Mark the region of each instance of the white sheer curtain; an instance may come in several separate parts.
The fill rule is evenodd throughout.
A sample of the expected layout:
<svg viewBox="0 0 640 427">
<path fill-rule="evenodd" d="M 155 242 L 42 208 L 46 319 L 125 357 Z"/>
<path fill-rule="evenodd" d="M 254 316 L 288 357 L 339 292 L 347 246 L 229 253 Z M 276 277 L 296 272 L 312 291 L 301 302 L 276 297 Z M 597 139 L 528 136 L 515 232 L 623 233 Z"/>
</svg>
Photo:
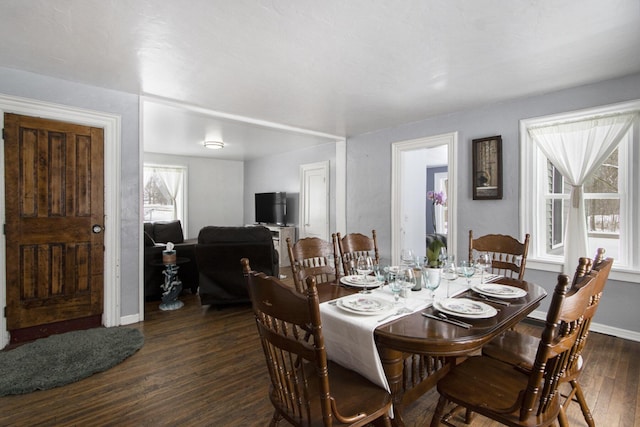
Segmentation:
<svg viewBox="0 0 640 427">
<path fill-rule="evenodd" d="M 179 192 L 182 186 L 182 174 L 181 170 L 173 168 L 172 169 L 162 168 L 158 168 L 153 171 L 161 178 L 161 179 L 169 192 L 169 195 L 173 203 L 173 218 L 177 219 L 181 219 L 178 214 L 177 209 L 178 208 L 176 199 Z"/>
<path fill-rule="evenodd" d="M 583 184 L 589 177 L 615 149 L 632 124 L 634 114 L 620 114 L 577 121 L 529 128 L 529 134 L 544 154 L 558 170 L 572 187 L 571 192 L 571 199 L 564 236 L 564 273 L 571 273 L 577 264 L 579 257 L 591 256 L 588 252 L 588 233 L 586 221 L 583 194 Z"/>
</svg>

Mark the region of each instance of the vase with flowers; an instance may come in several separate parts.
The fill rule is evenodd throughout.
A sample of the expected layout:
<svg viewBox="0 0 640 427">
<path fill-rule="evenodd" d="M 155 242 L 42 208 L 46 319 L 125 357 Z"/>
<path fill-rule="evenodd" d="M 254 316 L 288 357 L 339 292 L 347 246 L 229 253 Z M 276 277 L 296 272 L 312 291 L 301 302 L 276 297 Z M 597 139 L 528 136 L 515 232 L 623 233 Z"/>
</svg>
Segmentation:
<svg viewBox="0 0 640 427">
<path fill-rule="evenodd" d="M 437 233 L 436 220 L 435 214 L 436 206 L 446 206 L 447 199 L 445 191 L 434 192 L 436 191 L 427 191 L 427 199 L 432 202 L 432 220 L 434 231 L 434 233 Z"/>
</svg>

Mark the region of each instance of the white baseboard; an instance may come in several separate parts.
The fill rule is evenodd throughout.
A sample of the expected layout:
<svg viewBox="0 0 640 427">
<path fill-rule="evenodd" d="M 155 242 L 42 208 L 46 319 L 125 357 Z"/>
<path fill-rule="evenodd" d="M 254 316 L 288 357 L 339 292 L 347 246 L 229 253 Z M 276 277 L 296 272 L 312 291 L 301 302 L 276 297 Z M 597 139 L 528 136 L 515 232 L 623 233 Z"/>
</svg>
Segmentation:
<svg viewBox="0 0 640 427">
<path fill-rule="evenodd" d="M 127 325 L 137 323 L 141 321 L 140 319 L 140 315 L 138 314 L 133 314 L 135 315 L 123 316 L 120 319 L 120 325 Z"/>
<path fill-rule="evenodd" d="M 633 331 L 614 327 L 594 322 L 592 322 L 590 327 L 590 331 L 601 333 L 637 342 L 640 342 L 640 332 Z M 537 310 L 532 313 L 527 317 L 545 322 L 547 313 Z"/>
</svg>

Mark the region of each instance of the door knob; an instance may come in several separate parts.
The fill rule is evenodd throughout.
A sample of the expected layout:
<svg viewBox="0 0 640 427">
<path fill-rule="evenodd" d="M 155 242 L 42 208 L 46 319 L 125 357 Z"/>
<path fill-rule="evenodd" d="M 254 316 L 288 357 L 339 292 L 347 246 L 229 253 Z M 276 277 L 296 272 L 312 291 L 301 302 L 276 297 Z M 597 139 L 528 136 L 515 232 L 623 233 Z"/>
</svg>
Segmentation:
<svg viewBox="0 0 640 427">
<path fill-rule="evenodd" d="M 98 224 L 94 224 L 92 227 L 92 232 L 95 234 L 99 234 L 103 229 L 103 227 L 102 226 Z"/>
</svg>

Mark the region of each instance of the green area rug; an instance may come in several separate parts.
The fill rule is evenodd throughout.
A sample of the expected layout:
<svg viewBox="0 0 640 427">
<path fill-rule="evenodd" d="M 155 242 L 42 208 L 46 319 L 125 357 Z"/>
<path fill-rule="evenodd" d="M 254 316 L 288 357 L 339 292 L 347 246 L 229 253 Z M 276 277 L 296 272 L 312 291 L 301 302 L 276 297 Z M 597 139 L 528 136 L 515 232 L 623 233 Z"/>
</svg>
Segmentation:
<svg viewBox="0 0 640 427">
<path fill-rule="evenodd" d="M 0 351 L 0 396 L 25 393 L 57 387 L 77 381 L 98 372 L 104 371 L 118 364 L 141 348 L 144 342 L 143 334 L 137 329 L 118 327 L 97 328 L 49 336 L 7 351 Z"/>
</svg>

